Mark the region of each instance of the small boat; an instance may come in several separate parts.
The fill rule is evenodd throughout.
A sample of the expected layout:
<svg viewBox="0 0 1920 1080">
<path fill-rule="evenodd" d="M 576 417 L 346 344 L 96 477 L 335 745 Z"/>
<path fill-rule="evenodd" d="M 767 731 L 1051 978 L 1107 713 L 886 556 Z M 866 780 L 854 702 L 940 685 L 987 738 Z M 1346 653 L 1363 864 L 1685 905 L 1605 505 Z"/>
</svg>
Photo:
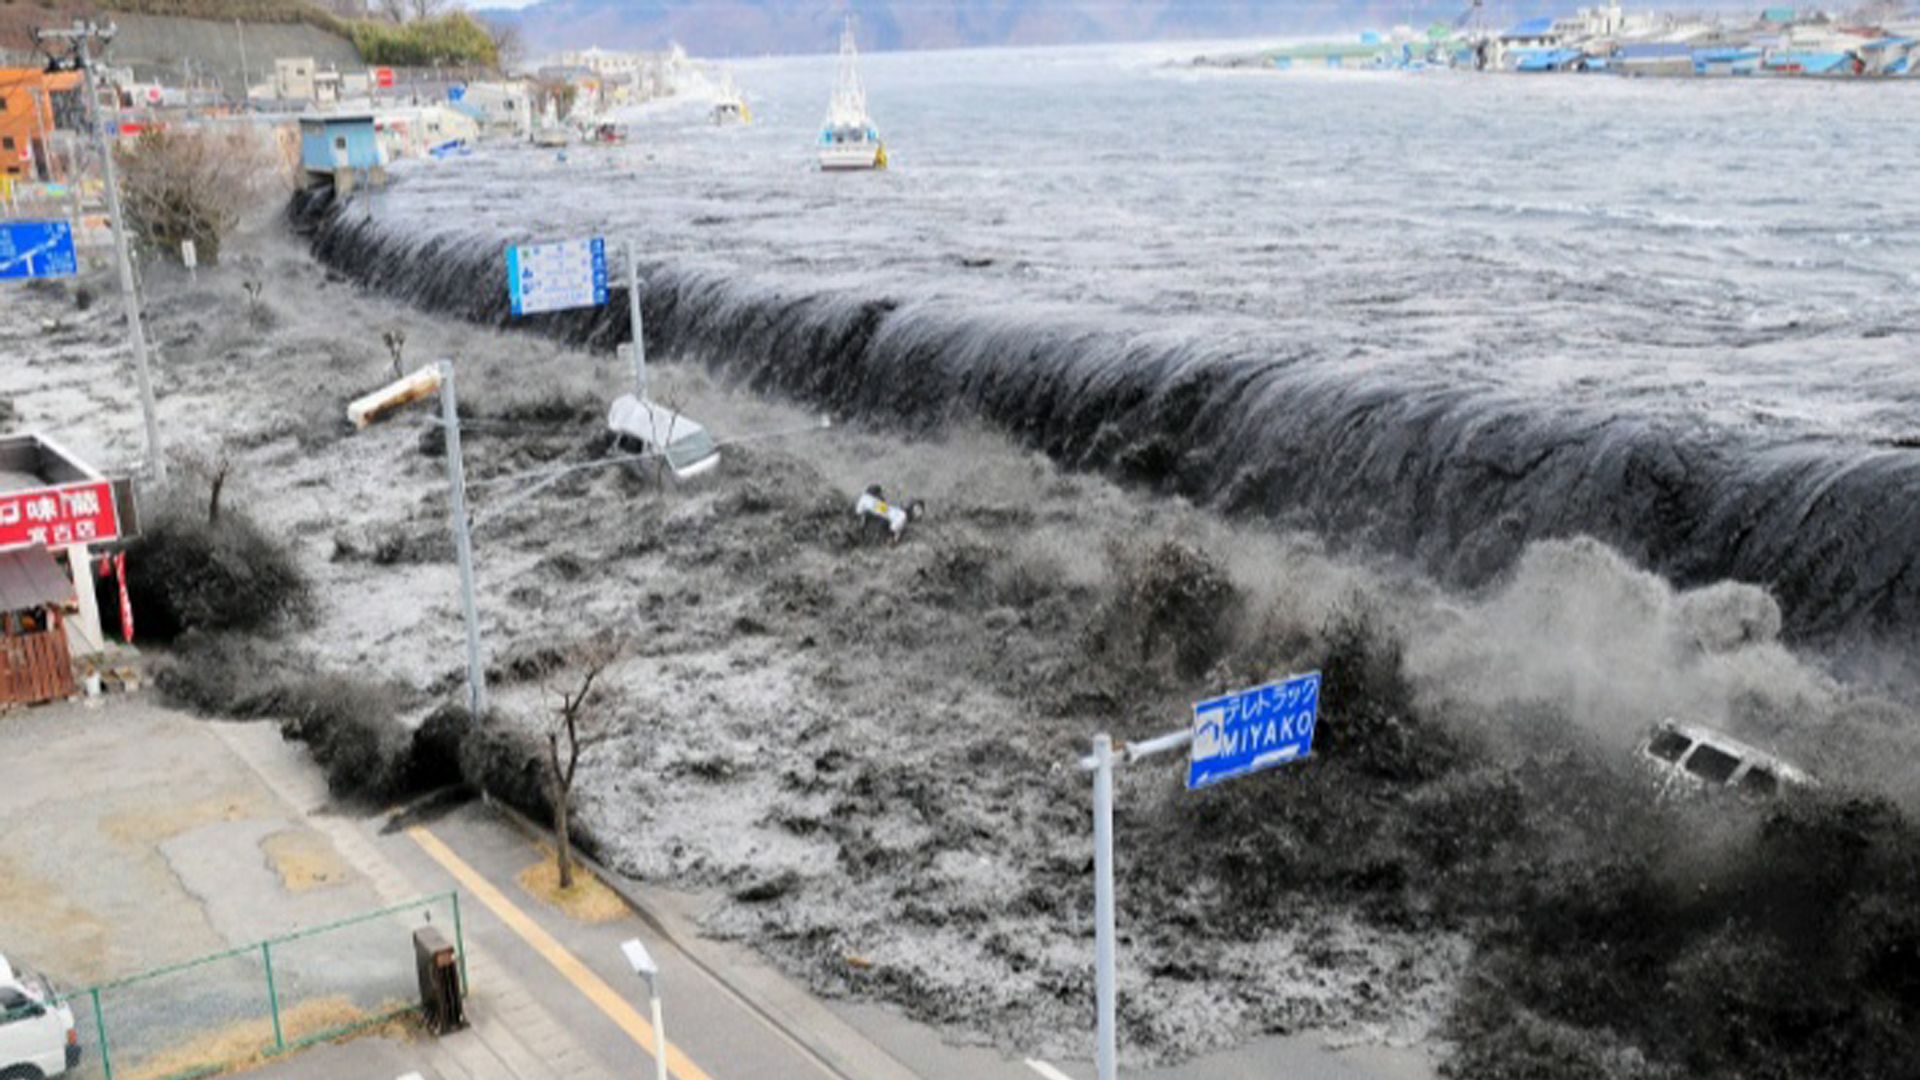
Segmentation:
<svg viewBox="0 0 1920 1080">
<path fill-rule="evenodd" d="M 712 120 L 715 125 L 722 126 L 737 124 L 749 124 L 753 121 L 751 111 L 744 97 L 728 74 L 723 80 L 719 96 L 711 111 Z"/>
<path fill-rule="evenodd" d="M 819 159 L 822 170 L 861 170 L 886 168 L 888 162 L 886 148 L 867 112 L 865 94 L 857 72 L 857 57 L 851 16 L 845 23 L 841 40 L 839 81 L 833 94 L 819 140 Z"/>
</svg>

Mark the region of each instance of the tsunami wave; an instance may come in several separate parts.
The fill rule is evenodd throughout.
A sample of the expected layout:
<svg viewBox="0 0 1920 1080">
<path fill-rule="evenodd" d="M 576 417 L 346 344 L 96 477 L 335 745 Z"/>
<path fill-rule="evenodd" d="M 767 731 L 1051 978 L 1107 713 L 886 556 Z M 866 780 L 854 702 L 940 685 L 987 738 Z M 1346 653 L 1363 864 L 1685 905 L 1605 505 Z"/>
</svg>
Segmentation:
<svg viewBox="0 0 1920 1080">
<path fill-rule="evenodd" d="M 1678 418 L 1551 402 L 1513 391 L 1319 363 L 1304 355 L 1259 354 L 1229 333 L 1128 329 L 1065 309 L 1030 311 L 792 286 L 701 268 L 652 263 L 643 305 L 649 353 L 687 358 L 756 390 L 909 431 L 928 431 L 958 416 L 978 416 L 1069 468 L 1101 472 L 1133 486 L 1185 497 L 1233 516 L 1315 531 L 1332 543 L 1413 559 L 1447 582 L 1471 587 L 1496 579 L 1535 540 L 1588 534 L 1684 587 L 1730 579 L 1766 586 L 1781 604 L 1788 637 L 1805 645 L 1841 645 L 1910 632 L 1920 611 L 1920 448 L 1735 433 Z M 604 351 L 629 338 L 625 288 L 605 307 L 513 320 L 504 291 L 474 285 L 501 277 L 500 236 L 409 237 L 321 191 L 297 197 L 291 215 L 322 263 L 359 284 L 433 311 L 501 328 L 510 324 Z"/>
</svg>

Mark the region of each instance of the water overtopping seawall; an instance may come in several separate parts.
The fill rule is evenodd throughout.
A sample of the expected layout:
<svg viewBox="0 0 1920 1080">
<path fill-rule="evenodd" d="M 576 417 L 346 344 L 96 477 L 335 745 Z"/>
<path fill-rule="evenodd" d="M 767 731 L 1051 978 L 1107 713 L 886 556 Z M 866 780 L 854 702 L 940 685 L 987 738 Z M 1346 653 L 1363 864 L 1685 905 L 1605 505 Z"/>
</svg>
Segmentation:
<svg viewBox="0 0 1920 1080">
<path fill-rule="evenodd" d="M 1766 585 L 1781 602 L 1790 636 L 1829 645 L 1911 631 L 1920 612 L 1920 450 L 1827 440 L 1786 440 L 1673 418 L 1577 407 L 1475 385 L 1421 382 L 1284 355 L 1250 356 L 1226 335 L 1123 331 L 1070 309 L 1001 311 L 954 303 L 791 287 L 708 269 L 659 264 L 643 266 L 649 354 L 688 357 L 761 391 L 909 430 L 927 430 L 958 414 L 979 415 L 1070 468 L 1093 470 L 1244 516 L 1317 531 L 1330 539 L 1413 558 L 1453 583 L 1480 584 L 1508 568 L 1531 540 L 1581 534 L 1596 536 L 1684 586 L 1727 578 Z M 628 339 L 624 287 L 607 307 L 512 320 L 503 286 L 502 238 L 477 233 L 455 240 L 410 238 L 322 192 L 298 197 L 292 213 L 320 261 L 363 285 L 431 310 L 494 326 L 516 325 L 598 350 Z"/>
</svg>

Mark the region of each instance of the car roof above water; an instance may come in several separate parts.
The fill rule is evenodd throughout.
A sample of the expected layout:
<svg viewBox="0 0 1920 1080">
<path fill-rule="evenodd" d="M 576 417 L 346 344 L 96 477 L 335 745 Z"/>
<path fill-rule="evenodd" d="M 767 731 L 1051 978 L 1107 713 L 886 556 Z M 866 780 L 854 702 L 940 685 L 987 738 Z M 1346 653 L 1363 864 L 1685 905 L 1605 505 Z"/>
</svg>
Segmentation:
<svg viewBox="0 0 1920 1080">
<path fill-rule="evenodd" d="M 1668 718 L 1658 723 L 1640 747 L 1641 755 L 1675 776 L 1683 776 L 1696 783 L 1737 788 L 1752 793 L 1773 794 L 1778 782 L 1799 786 L 1813 786 L 1813 776 L 1772 754 L 1753 746 L 1715 728 Z"/>
</svg>

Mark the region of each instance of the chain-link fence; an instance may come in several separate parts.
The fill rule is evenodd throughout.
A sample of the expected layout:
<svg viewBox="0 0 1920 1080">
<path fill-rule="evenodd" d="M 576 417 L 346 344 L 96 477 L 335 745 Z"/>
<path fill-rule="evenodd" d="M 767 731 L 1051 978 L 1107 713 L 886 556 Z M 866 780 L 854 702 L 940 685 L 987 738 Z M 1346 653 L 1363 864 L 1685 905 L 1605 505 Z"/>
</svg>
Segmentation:
<svg viewBox="0 0 1920 1080">
<path fill-rule="evenodd" d="M 76 1064 L 60 1076 L 100 1080 L 196 1080 L 395 1020 L 420 1007 L 412 932 L 430 924 L 451 935 L 460 958 L 463 987 L 465 954 L 458 895 L 448 892 L 78 991 L 60 991 L 60 1004 L 72 1013 L 67 1058 Z"/>
</svg>

